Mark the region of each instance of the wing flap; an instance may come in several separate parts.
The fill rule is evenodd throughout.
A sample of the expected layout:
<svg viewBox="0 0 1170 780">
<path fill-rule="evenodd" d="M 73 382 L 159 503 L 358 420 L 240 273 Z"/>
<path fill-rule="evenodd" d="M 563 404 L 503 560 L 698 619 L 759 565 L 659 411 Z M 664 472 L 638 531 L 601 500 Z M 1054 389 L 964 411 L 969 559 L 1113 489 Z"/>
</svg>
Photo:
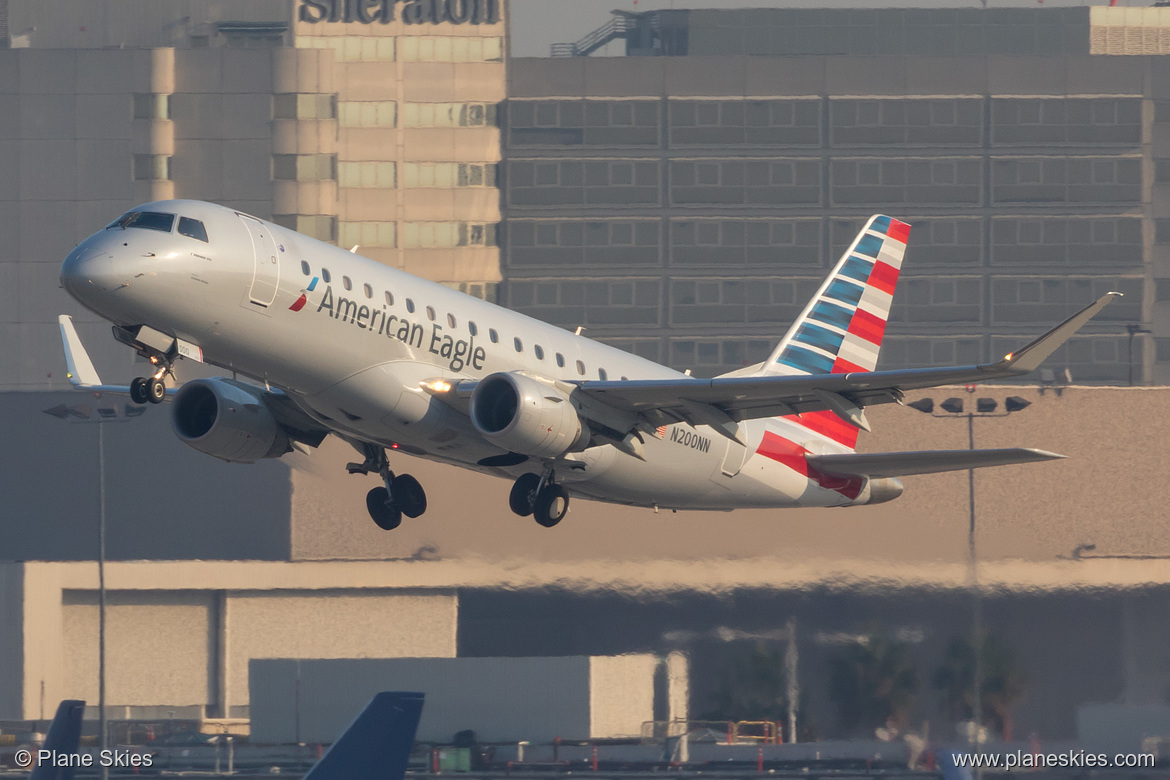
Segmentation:
<svg viewBox="0 0 1170 780">
<path fill-rule="evenodd" d="M 1022 448 L 1004 448 L 1000 449 L 827 454 L 805 456 L 809 465 L 826 474 L 842 476 L 862 476 L 874 478 L 893 477 L 943 472 L 1062 459 L 1066 456 L 1038 449 Z"/>
</svg>

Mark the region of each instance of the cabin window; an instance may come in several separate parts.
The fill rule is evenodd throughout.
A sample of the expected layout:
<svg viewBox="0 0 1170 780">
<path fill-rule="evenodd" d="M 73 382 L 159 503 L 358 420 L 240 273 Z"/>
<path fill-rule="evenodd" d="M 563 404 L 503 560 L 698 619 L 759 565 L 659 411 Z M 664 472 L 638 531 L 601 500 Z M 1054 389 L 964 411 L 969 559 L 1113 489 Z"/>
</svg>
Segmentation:
<svg viewBox="0 0 1170 780">
<path fill-rule="evenodd" d="M 562 368 L 565 367 L 565 359 L 562 353 L 556 353 L 556 362 L 558 366 Z"/>
<path fill-rule="evenodd" d="M 450 327 L 453 328 L 457 327 L 457 323 L 456 319 L 453 314 L 447 313 L 447 320 Z"/>
<path fill-rule="evenodd" d="M 392 293 L 388 291 L 385 291 L 385 296 L 386 304 L 390 306 L 394 306 L 394 299 Z"/>
<path fill-rule="evenodd" d="M 203 242 L 208 242 L 208 238 L 203 222 L 185 217 L 179 217 L 178 230 L 179 234 L 199 240 Z"/>
<path fill-rule="evenodd" d="M 600 380 L 605 381 L 607 380 L 607 371 L 603 368 L 598 368 L 598 372 Z"/>
<path fill-rule="evenodd" d="M 469 321 L 468 324 L 469 331 L 472 336 L 478 335 L 478 327 L 474 321 Z"/>
<path fill-rule="evenodd" d="M 628 381 L 628 378 L 624 375 L 620 377 L 621 381 Z"/>
<path fill-rule="evenodd" d="M 489 329 L 489 338 L 492 343 L 498 343 L 499 340 L 497 331 L 494 329 Z"/>
<path fill-rule="evenodd" d="M 321 277 L 323 281 L 327 284 L 331 282 L 331 275 L 329 270 L 325 268 L 322 268 Z"/>
<path fill-rule="evenodd" d="M 366 283 L 363 287 L 365 294 L 368 299 L 372 299 L 373 295 L 373 289 L 370 284 Z"/>
<path fill-rule="evenodd" d="M 517 336 L 514 340 L 514 347 L 517 352 L 523 352 L 523 345 L 521 339 Z"/>
<path fill-rule="evenodd" d="M 579 374 L 583 376 L 585 375 L 586 371 L 584 363 L 579 360 L 576 363 L 576 368 Z"/>
<path fill-rule="evenodd" d="M 436 317 L 435 311 L 433 307 L 428 305 L 426 308 L 426 313 L 429 320 L 434 321 Z"/>
<path fill-rule="evenodd" d="M 539 345 L 534 345 L 534 352 L 538 360 L 544 360 L 544 352 L 543 348 Z"/>
<path fill-rule="evenodd" d="M 302 260 L 300 265 L 302 272 L 305 276 L 309 276 L 311 272 L 310 266 L 307 261 Z"/>
<path fill-rule="evenodd" d="M 351 279 L 347 276 L 343 276 L 342 280 L 343 286 L 346 291 L 352 290 L 352 283 Z"/>
<path fill-rule="evenodd" d="M 408 298 L 406 300 L 406 307 L 408 312 L 413 313 L 415 310 L 415 305 L 412 299 Z"/>
</svg>

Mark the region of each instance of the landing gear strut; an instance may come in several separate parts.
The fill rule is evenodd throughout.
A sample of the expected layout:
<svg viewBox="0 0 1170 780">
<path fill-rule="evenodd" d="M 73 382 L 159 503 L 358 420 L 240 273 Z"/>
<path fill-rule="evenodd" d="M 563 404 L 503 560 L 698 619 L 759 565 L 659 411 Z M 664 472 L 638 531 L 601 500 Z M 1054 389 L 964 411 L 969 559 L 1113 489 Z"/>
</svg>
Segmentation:
<svg viewBox="0 0 1170 780">
<path fill-rule="evenodd" d="M 363 474 L 376 473 L 382 477 L 384 485 L 369 490 L 366 499 L 367 509 L 375 523 L 384 530 L 393 530 L 401 524 L 403 514 L 411 518 L 419 517 L 426 511 L 427 501 L 425 492 L 418 480 L 408 474 L 394 475 L 390 469 L 384 448 L 366 444 L 364 448 L 365 460 L 361 463 L 347 463 L 347 471 L 352 474 L 357 473 Z"/>
<path fill-rule="evenodd" d="M 554 482 L 555 474 L 550 468 L 543 476 L 532 473 L 525 474 L 518 478 L 514 484 L 509 497 L 509 506 L 514 513 L 522 517 L 533 516 L 537 523 L 544 527 L 552 527 L 559 523 L 567 513 L 569 505 L 569 496 L 564 487 Z"/>
</svg>

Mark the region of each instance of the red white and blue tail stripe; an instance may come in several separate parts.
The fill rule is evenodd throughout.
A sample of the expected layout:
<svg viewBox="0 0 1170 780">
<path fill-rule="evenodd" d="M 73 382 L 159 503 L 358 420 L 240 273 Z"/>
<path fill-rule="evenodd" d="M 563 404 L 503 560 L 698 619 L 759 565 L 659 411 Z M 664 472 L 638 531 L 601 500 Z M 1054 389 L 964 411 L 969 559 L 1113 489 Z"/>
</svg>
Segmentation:
<svg viewBox="0 0 1170 780">
<path fill-rule="evenodd" d="M 870 219 L 802 313 L 776 348 L 761 372 L 765 374 L 805 374 L 862 372 L 875 370 L 909 233 L 910 225 L 879 214 Z"/>
<path fill-rule="evenodd" d="M 870 219 L 761 369 L 760 374 L 800 375 L 875 371 L 908 238 L 910 225 L 879 214 Z M 851 449 L 856 446 L 859 429 L 830 410 L 785 417 L 805 429 Z"/>
</svg>

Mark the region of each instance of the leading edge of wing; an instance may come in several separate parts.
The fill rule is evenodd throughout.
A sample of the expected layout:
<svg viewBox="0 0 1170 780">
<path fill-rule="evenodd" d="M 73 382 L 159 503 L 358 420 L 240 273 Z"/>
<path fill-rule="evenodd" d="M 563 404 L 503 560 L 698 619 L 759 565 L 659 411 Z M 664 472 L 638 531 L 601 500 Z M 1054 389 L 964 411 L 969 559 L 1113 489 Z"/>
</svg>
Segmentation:
<svg viewBox="0 0 1170 780">
<path fill-rule="evenodd" d="M 718 405 L 726 411 L 747 411 L 757 407 L 765 408 L 773 415 L 775 405 L 798 406 L 801 413 L 827 407 L 815 391 L 838 393 L 854 396 L 862 403 L 869 404 L 895 401 L 902 390 L 978 382 L 1023 375 L 1034 370 L 1091 318 L 1121 294 L 1111 291 L 1027 345 L 995 363 L 976 365 L 831 374 L 737 377 L 702 379 L 683 378 L 660 380 L 590 381 L 578 383 L 580 391 L 619 408 L 634 412 L 676 406 L 682 400 Z"/>
<path fill-rule="evenodd" d="M 806 459 L 810 466 L 824 473 L 839 476 L 864 476 L 873 478 L 894 477 L 942 472 L 1061 459 L 1066 456 L 1038 449 L 1024 448 L 1001 448 L 1003 449 L 924 451 L 807 455 Z"/>
</svg>

